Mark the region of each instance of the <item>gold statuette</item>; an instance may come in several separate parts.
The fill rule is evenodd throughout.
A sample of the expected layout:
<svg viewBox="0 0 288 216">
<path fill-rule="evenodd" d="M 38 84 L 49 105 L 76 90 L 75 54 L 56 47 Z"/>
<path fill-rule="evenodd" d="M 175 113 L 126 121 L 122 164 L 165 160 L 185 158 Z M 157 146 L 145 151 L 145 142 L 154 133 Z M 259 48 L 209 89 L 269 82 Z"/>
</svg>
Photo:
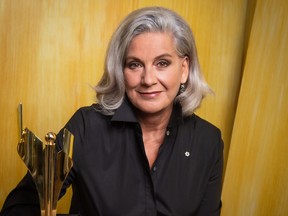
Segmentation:
<svg viewBox="0 0 288 216">
<path fill-rule="evenodd" d="M 63 150 L 56 152 L 55 145 L 56 137 L 55 133 L 51 132 L 47 133 L 45 137 L 45 144 L 31 131 L 26 127 L 23 131 L 22 122 L 22 104 L 20 104 L 18 108 L 20 125 L 20 139 L 17 150 L 19 155 L 27 167 L 32 177 L 37 189 L 41 208 L 41 216 L 56 216 L 57 208 L 57 203 L 63 183 L 72 167 L 72 153 L 74 137 L 67 129 L 64 129 L 63 138 Z"/>
</svg>

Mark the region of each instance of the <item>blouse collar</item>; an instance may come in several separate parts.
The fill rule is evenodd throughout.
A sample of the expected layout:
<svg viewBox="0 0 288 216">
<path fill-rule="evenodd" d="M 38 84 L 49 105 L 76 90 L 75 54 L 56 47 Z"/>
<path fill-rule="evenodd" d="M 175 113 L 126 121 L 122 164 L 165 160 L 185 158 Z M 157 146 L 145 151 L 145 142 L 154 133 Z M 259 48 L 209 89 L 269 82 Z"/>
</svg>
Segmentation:
<svg viewBox="0 0 288 216">
<path fill-rule="evenodd" d="M 135 114 L 134 108 L 129 99 L 125 97 L 122 103 L 119 108 L 115 111 L 115 113 L 112 118 L 111 121 L 126 122 L 132 122 L 136 123 L 138 122 L 137 118 Z M 168 127 L 172 127 L 183 123 L 182 108 L 180 104 L 179 103 L 175 103 L 173 107 L 172 115 L 171 116 L 168 125 Z"/>
</svg>

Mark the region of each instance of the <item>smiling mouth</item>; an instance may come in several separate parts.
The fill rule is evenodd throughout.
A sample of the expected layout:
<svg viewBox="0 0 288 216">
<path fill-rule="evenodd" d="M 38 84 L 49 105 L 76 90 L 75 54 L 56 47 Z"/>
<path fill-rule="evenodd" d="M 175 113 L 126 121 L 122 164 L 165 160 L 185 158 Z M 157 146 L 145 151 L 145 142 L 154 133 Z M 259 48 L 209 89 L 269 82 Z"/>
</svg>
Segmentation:
<svg viewBox="0 0 288 216">
<path fill-rule="evenodd" d="M 157 97 L 161 92 L 162 91 L 154 91 L 152 92 L 138 92 L 142 97 L 151 98 Z"/>
</svg>

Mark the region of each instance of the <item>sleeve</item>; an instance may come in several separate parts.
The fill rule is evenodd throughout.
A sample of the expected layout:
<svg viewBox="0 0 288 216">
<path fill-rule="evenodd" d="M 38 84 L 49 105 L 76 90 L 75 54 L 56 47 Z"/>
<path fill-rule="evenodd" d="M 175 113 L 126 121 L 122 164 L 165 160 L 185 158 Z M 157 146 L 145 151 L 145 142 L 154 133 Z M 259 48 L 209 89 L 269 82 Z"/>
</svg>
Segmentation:
<svg viewBox="0 0 288 216">
<path fill-rule="evenodd" d="M 40 207 L 38 195 L 35 185 L 31 176 L 29 172 L 28 172 L 20 182 L 15 189 L 12 190 L 5 201 L 0 216 L 32 216 L 30 215 L 36 216 L 40 215 Z"/>
<path fill-rule="evenodd" d="M 197 216 L 219 216 L 221 211 L 222 204 L 221 199 L 222 184 L 223 166 L 223 151 L 224 145 L 222 139 L 220 138 L 218 142 L 218 146 L 215 156 L 216 154 L 216 159 L 212 168 L 211 174 L 208 182 L 204 196 L 202 200 L 201 206 L 199 208 L 197 212 Z"/>
</svg>

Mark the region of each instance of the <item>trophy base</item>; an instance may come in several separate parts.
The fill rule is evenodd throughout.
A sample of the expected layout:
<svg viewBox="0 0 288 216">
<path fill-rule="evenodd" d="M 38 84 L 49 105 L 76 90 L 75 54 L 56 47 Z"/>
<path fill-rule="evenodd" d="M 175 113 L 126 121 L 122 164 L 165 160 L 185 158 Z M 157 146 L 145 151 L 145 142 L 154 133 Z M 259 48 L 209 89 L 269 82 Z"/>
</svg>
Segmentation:
<svg viewBox="0 0 288 216">
<path fill-rule="evenodd" d="M 41 211 L 41 216 L 81 216 L 77 214 L 64 214 L 58 213 L 60 214 L 57 213 L 56 215 L 56 210 L 52 210 L 50 213 L 50 214 L 44 211 Z"/>
<path fill-rule="evenodd" d="M 75 214 L 57 214 L 57 216 L 79 216 L 81 215 Z"/>
</svg>

